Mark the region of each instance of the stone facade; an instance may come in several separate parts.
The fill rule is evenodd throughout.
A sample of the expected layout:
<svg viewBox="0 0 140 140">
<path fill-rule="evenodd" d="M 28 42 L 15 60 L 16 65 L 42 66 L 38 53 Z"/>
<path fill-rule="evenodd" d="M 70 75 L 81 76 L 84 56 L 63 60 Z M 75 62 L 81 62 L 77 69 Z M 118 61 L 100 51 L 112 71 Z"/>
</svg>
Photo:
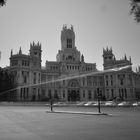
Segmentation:
<svg viewBox="0 0 140 140">
<path fill-rule="evenodd" d="M 34 43 L 30 44 L 30 48 L 29 55 L 22 54 L 22 51 L 20 47 L 19 53 L 18 53 L 14 55 L 13 54 L 12 50 L 11 52 L 10 63 L 10 67 L 8 68 L 11 73 L 15 76 L 15 83 L 17 87 L 20 87 L 17 89 L 17 93 L 16 100 L 21 100 L 19 101 L 26 100 L 38 100 L 41 94 L 41 90 L 39 86 L 38 87 L 38 83 L 41 83 L 41 54 L 42 50 L 41 49 L 41 45 L 39 42 L 36 44 L 33 42 Z"/>
<path fill-rule="evenodd" d="M 117 61 L 113 53 L 112 48 L 103 49 L 103 63 L 104 71 L 99 71 L 96 67 L 96 63 L 85 63 L 83 54 L 81 54 L 78 50 L 75 45 L 75 35 L 74 30 L 72 25 L 69 29 L 66 25 L 64 25 L 61 32 L 61 50 L 59 50 L 56 56 L 56 61 L 46 61 L 45 67 L 41 67 L 41 44 L 38 42 L 36 45 L 34 42 L 30 44 L 30 48 L 29 55 L 22 54 L 21 47 L 18 54 L 13 54 L 11 50 L 10 64 L 9 71 L 15 75 L 15 82 L 18 87 L 17 92 L 16 100 L 22 101 L 41 101 L 52 97 L 58 100 L 65 101 L 81 101 L 98 100 L 98 91 L 101 95 L 102 100 L 109 100 L 118 98 L 124 100 L 140 98 L 140 76 L 139 71 L 135 72 L 132 71 L 132 67 L 131 58 L 127 59 L 126 54 L 123 59 Z M 124 67 L 126 67 L 127 68 L 122 69 L 118 69 Z"/>
</svg>

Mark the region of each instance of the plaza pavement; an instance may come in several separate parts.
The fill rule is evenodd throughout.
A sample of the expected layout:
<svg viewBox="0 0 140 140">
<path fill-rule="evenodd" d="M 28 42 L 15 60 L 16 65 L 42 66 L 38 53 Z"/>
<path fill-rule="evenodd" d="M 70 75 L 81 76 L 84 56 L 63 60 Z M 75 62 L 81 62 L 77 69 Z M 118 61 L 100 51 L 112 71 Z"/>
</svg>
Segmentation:
<svg viewBox="0 0 140 140">
<path fill-rule="evenodd" d="M 47 111 L 47 113 L 54 113 L 67 114 L 75 114 L 88 115 L 112 115 L 110 114 L 104 113 L 100 112 L 102 113 L 94 112 L 88 112 L 74 111 L 58 111 L 54 110 L 56 111 Z"/>
<path fill-rule="evenodd" d="M 132 108 L 101 108 L 101 111 L 109 114 L 113 114 L 112 116 L 108 115 L 85 115 L 77 114 L 55 113 L 47 113 L 47 111 L 50 111 L 50 108 L 45 106 L 6 106 L 2 105 L 0 108 L 0 140 L 70 140 L 74 139 L 79 140 L 130 140 L 140 140 L 140 120 L 139 122 L 140 114 L 140 107 Z M 98 108 L 68 107 L 54 107 L 54 111 L 68 111 L 68 112 L 72 111 L 77 112 L 96 112 Z"/>
</svg>

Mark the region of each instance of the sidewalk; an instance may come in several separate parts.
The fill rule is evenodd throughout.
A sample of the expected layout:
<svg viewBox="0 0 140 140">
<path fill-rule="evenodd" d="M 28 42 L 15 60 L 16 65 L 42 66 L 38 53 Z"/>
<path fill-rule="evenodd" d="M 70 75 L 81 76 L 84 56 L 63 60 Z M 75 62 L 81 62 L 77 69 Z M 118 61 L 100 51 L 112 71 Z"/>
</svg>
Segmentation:
<svg viewBox="0 0 140 140">
<path fill-rule="evenodd" d="M 9 106 L 49 106 L 49 103 L 45 102 L 0 102 L 0 105 Z"/>
</svg>

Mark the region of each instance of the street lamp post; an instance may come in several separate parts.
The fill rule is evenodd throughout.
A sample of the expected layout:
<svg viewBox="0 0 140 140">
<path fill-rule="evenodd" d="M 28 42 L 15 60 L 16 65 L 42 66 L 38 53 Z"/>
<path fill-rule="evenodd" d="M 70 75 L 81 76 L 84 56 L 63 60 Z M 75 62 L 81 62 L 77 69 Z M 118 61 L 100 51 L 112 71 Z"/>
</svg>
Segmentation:
<svg viewBox="0 0 140 140">
<path fill-rule="evenodd" d="M 100 104 L 101 95 L 100 90 L 101 89 L 97 88 L 98 101 L 98 112 L 101 113 Z"/>
</svg>

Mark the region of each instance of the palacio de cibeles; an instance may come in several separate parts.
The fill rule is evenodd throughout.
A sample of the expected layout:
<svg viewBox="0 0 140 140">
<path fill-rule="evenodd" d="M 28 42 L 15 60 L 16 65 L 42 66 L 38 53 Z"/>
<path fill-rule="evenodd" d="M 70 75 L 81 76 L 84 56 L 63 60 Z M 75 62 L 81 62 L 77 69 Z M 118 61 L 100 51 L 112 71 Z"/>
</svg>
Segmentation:
<svg viewBox="0 0 140 140">
<path fill-rule="evenodd" d="M 80 46 L 75 47 L 75 35 L 73 27 L 74 26 L 68 27 L 64 25 L 61 32 L 61 48 L 58 52 L 56 56 L 56 61 L 46 61 L 45 67 L 40 63 L 42 62 L 41 57 L 42 52 L 41 47 L 41 42 L 36 42 L 30 43 L 29 55 L 23 54 L 21 47 L 16 55 L 11 49 L 10 66 L 6 67 L 7 70 L 14 75 L 14 83 L 16 86 L 15 90 L 11 90 L 10 93 L 14 99 L 14 101 L 47 101 L 51 97 L 56 100 L 73 102 L 78 101 L 93 101 L 98 99 L 98 93 L 100 93 L 101 100 L 113 100 L 117 99 L 124 100 L 133 100 L 140 99 L 140 68 L 135 73 L 132 69 L 132 64 L 131 57 L 127 58 L 126 54 L 122 59 L 118 60 L 116 59 L 112 49 L 107 47 L 103 49 L 103 55 L 102 53 L 103 61 L 103 65 L 104 71 L 99 71 L 96 67 L 96 63 L 86 63 L 84 59 L 84 55 L 79 52 Z"/>
</svg>

